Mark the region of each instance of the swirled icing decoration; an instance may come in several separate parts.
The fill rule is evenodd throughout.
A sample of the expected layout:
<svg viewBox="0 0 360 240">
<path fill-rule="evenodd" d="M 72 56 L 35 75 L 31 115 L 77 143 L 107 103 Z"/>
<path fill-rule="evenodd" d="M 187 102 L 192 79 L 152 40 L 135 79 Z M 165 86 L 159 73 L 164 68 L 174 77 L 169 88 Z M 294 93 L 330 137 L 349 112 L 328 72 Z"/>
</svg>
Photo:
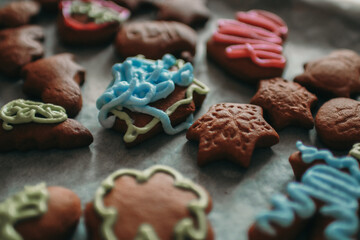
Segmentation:
<svg viewBox="0 0 360 240">
<path fill-rule="evenodd" d="M 349 153 L 349 155 L 350 155 L 359 160 L 360 160 L 360 143 L 356 143 L 356 145 L 355 143 Z"/>
<path fill-rule="evenodd" d="M 0 203 L 0 240 L 21 240 L 23 239 L 16 231 L 14 227 L 16 223 L 28 219 L 40 216 L 46 213 L 48 208 L 47 202 L 49 197 L 49 193 L 48 192 L 45 184 L 43 183 L 34 186 L 25 186 L 24 190 L 5 200 L 4 202 Z"/>
<path fill-rule="evenodd" d="M 21 124 L 33 122 L 38 123 L 43 123 L 47 124 L 54 123 L 60 123 L 66 120 L 67 118 L 66 110 L 63 107 L 51 104 L 47 104 L 40 102 L 36 102 L 28 100 L 18 99 L 10 102 L 3 106 L 0 110 L 0 118 L 3 122 L 3 128 L 6 130 L 11 130 L 14 128 L 9 124 Z"/>
<path fill-rule="evenodd" d="M 103 95 L 98 98 L 96 107 L 100 110 L 99 115 L 99 120 L 102 126 L 106 128 L 111 128 L 114 124 L 117 117 L 126 121 L 128 126 L 128 130 L 124 137 L 125 142 L 130 142 L 134 140 L 138 134 L 147 132 L 160 121 L 166 134 L 175 134 L 187 128 L 192 124 L 193 117 L 191 114 L 186 121 L 174 128 L 171 124 L 169 116 L 181 105 L 190 103 L 192 100 L 192 95 L 194 91 L 204 94 L 208 92 L 208 88 L 194 79 L 192 65 L 189 63 L 184 64 L 182 60 L 177 60 L 171 55 L 167 54 L 160 60 L 154 61 L 141 58 L 128 58 L 123 64 L 114 64 L 112 73 L 115 78 Z M 187 89 L 186 98 L 176 103 L 165 111 L 149 106 L 148 104 L 167 97 L 175 90 L 175 84 L 181 86 L 191 86 Z M 153 121 L 144 128 L 140 129 L 132 125 L 131 120 L 127 114 L 123 112 L 123 108 L 150 115 L 154 117 Z M 177 71 L 170 71 L 169 69 L 175 65 L 180 69 Z M 110 113 L 114 114 L 109 116 Z"/>
<path fill-rule="evenodd" d="M 209 206 L 209 198 L 206 192 L 201 187 L 190 180 L 185 178 L 177 171 L 169 167 L 160 165 L 156 165 L 142 172 L 137 170 L 129 169 L 122 169 L 115 172 L 105 179 L 97 190 L 95 196 L 94 204 L 95 210 L 102 219 L 101 229 L 101 233 L 104 239 L 109 240 L 118 240 L 113 230 L 117 218 L 118 213 L 115 208 L 105 206 L 104 201 L 104 196 L 114 188 L 116 179 L 117 179 L 123 176 L 130 176 L 135 177 L 138 183 L 146 183 L 155 173 L 164 173 L 174 178 L 174 187 L 193 192 L 199 197 L 189 202 L 188 207 L 192 217 L 184 218 L 177 223 L 174 229 L 175 239 L 183 240 L 188 239 L 206 239 L 207 231 L 207 225 L 205 209 Z M 139 226 L 135 239 L 142 240 L 160 240 L 152 226 L 148 224 L 143 224 Z"/>
<path fill-rule="evenodd" d="M 288 29 L 286 25 L 281 18 L 269 12 L 260 10 L 254 10 L 247 12 L 239 12 L 236 14 L 237 20 L 221 19 L 218 22 L 218 28 L 212 37 L 215 42 L 229 45 L 226 49 L 226 56 L 231 59 L 245 58 L 249 58 L 256 64 L 263 67 L 267 67 L 284 68 L 286 64 L 286 58 L 282 55 L 283 47 L 282 48 L 283 38 L 287 35 Z"/>
<path fill-rule="evenodd" d="M 271 225 L 272 222 L 282 227 L 289 227 L 294 221 L 296 216 L 305 219 L 309 218 L 314 215 L 316 211 L 316 207 L 313 199 L 317 199 L 325 204 L 320 208 L 320 213 L 334 219 L 325 229 L 324 235 L 327 239 L 348 240 L 353 239 L 354 234 L 358 231 L 359 220 L 357 215 L 358 207 L 358 200 L 360 197 L 360 172 L 358 163 L 354 158 L 347 156 L 339 158 L 334 157 L 328 150 L 319 150 L 313 147 L 304 146 L 301 142 L 297 142 L 297 148 L 300 150 L 302 158 L 305 163 L 310 163 L 316 160 L 324 160 L 327 165 L 316 165 L 306 171 L 301 180 L 301 183 L 294 182 L 288 184 L 287 189 L 288 198 L 283 195 L 276 195 L 272 197 L 271 202 L 273 209 L 257 216 L 256 221 L 257 228 L 271 235 L 277 234 Z M 349 174 L 339 170 L 349 170 Z"/>
</svg>

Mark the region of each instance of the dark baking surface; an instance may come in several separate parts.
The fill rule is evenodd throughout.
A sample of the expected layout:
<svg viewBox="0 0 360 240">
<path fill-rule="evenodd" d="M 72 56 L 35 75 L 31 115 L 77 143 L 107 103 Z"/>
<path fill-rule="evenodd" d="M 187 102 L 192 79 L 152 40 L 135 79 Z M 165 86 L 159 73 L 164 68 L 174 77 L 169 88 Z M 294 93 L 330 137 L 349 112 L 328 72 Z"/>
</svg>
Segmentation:
<svg viewBox="0 0 360 240">
<path fill-rule="evenodd" d="M 174 136 L 161 135 L 132 149 L 125 149 L 121 135 L 115 132 L 103 129 L 97 121 L 98 112 L 95 106 L 95 102 L 111 80 L 111 66 L 120 60 L 115 56 L 113 45 L 84 49 L 68 48 L 59 44 L 56 36 L 55 17 L 48 16 L 38 19 L 39 24 L 45 27 L 46 35 L 45 45 L 47 57 L 62 52 L 71 52 L 75 54 L 79 63 L 87 69 L 87 78 L 82 90 L 84 107 L 76 119 L 85 125 L 94 135 L 94 143 L 88 148 L 66 151 L 55 150 L 47 151 L 14 152 L 0 155 L 0 200 L 17 191 L 21 190 L 24 185 L 46 181 L 48 185 L 60 185 L 70 188 L 80 196 L 83 205 L 93 198 L 95 190 L 103 179 L 115 170 L 121 168 L 129 168 L 144 169 L 155 164 L 162 164 L 172 166 L 186 176 L 208 189 L 214 200 L 214 208 L 209 216 L 218 240 L 247 239 L 247 230 L 254 220 L 255 215 L 269 206 L 269 199 L 275 193 L 284 192 L 287 182 L 295 180 L 287 158 L 296 150 L 295 142 L 300 139 L 306 143 L 324 147 L 317 139 L 315 129 L 309 131 L 298 128 L 287 128 L 279 132 L 281 142 L 269 149 L 255 150 L 250 167 L 245 169 L 224 161 L 211 164 L 201 168 L 196 165 L 197 145 L 187 141 L 183 132 Z M 215 26 L 217 17 L 233 18 L 235 11 L 258 8 L 273 11 L 282 17 L 289 26 L 290 34 L 285 46 L 285 54 L 289 60 L 284 76 L 287 80 L 291 80 L 302 71 L 303 62 L 323 56 L 338 48 L 348 48 L 360 52 L 360 42 L 359 25 L 350 18 L 338 14 L 332 10 L 324 10 L 299 0 L 251 0 L 241 1 L 225 0 L 219 1 L 209 0 L 209 6 L 213 14 L 211 19 L 204 28 L 199 29 L 199 39 L 195 67 L 196 76 L 212 89 L 196 118 L 206 112 L 211 105 L 222 102 L 248 103 L 256 91 L 256 87 L 242 83 L 229 76 L 206 58 L 205 43 Z M 0 76 L 0 106 L 11 100 L 26 97 L 22 92 L 22 80 L 15 81 Z M 86 236 L 83 224 L 81 224 L 74 239 L 85 240 Z M 155 16 L 151 14 L 139 18 L 149 18 Z M 8 1 L 1 0 L 0 6 Z"/>
</svg>

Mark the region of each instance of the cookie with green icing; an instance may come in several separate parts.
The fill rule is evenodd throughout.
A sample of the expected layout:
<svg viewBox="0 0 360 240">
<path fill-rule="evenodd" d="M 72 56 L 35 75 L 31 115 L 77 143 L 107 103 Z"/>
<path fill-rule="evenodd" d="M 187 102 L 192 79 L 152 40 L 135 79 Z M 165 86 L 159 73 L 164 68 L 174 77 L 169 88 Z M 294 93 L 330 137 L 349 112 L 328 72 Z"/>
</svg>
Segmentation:
<svg viewBox="0 0 360 240">
<path fill-rule="evenodd" d="M 18 150 L 47 149 L 54 148 L 67 149 L 81 147 L 91 145 L 93 138 L 89 130 L 73 119 L 69 119 L 64 108 L 60 106 L 27 100 L 18 99 L 10 102 L 0 108 L 0 152 L 5 152 L 13 150 Z"/>
<path fill-rule="evenodd" d="M 170 167 L 157 165 L 144 171 L 140 171 L 131 169 L 121 169 L 115 172 L 106 178 L 96 192 L 94 201 L 88 204 L 85 211 L 85 220 L 88 232 L 91 240 L 106 240 L 129 239 L 153 240 L 188 239 L 207 240 L 214 239 L 214 235 L 210 224 L 206 216 L 210 212 L 212 204 L 211 199 L 207 192 L 201 187 L 190 180 L 185 178 L 178 172 Z"/>
<path fill-rule="evenodd" d="M 15 194 L 4 201 L 0 203 L 0 240 L 61 240 L 68 239 L 73 235 L 81 215 L 81 205 L 79 197 L 73 192 L 65 188 L 57 186 L 47 187 L 45 182 L 34 186 L 25 186 L 24 190 Z"/>
<path fill-rule="evenodd" d="M 194 78 L 192 65 L 181 60 L 177 60 L 174 56 L 167 54 L 160 60 L 155 61 L 146 59 L 139 57 L 127 58 L 123 63 L 115 64 L 112 69 L 114 80 L 101 96 L 97 99 L 97 108 L 100 110 L 98 118 L 102 126 L 106 128 L 111 128 L 124 134 L 123 140 L 128 148 L 150 138 L 163 131 L 168 134 L 173 135 L 178 133 L 186 129 L 192 125 L 194 111 L 201 106 L 204 99 L 209 90 L 206 85 Z"/>
</svg>

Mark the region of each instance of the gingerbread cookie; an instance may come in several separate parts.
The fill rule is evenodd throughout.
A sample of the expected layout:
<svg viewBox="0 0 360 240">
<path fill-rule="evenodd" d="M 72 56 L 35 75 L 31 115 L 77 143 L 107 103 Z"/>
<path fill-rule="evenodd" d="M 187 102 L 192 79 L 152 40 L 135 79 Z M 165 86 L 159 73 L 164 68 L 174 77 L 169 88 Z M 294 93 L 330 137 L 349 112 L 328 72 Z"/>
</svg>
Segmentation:
<svg viewBox="0 0 360 240">
<path fill-rule="evenodd" d="M 260 81 L 257 93 L 252 98 L 250 103 L 261 106 L 269 117 L 271 126 L 278 130 L 282 129 L 289 125 L 294 125 L 301 126 L 308 129 L 312 128 L 314 125 L 314 121 L 312 116 L 311 109 L 317 102 L 317 97 L 309 92 L 298 83 L 290 82 L 281 78 L 273 78 L 275 79 L 263 80 Z"/>
<path fill-rule="evenodd" d="M 18 1 L 16 2 L 12 2 L 0 8 L 0 28 L 12 28 L 17 27 L 28 24 L 32 19 L 33 18 L 39 14 L 40 10 L 40 6 L 37 2 L 31 1 Z"/>
<path fill-rule="evenodd" d="M 157 0 L 159 1 L 154 1 L 156 6 L 159 8 L 158 17 L 156 17 L 160 20 L 173 21 L 181 22 L 187 25 L 193 26 L 197 26 L 204 25 L 210 17 L 210 12 L 206 5 L 206 0 Z"/>
<path fill-rule="evenodd" d="M 23 69 L 22 74 L 24 81 L 23 89 L 24 93 L 36 98 L 40 98 L 43 102 L 56 104 L 65 108 L 69 116 L 72 117 L 76 116 L 82 108 L 82 99 L 80 87 L 85 81 L 85 70 L 74 61 L 74 55 L 67 53 L 63 53 L 27 64 Z"/>
<path fill-rule="evenodd" d="M 72 119 L 68 119 L 65 109 L 59 106 L 26 100 L 19 99 L 10 102 L 2 107 L 0 110 L 0 152 L 5 152 L 15 150 L 25 151 L 35 149 L 48 149 L 53 148 L 68 149 L 87 146 L 91 144 L 93 140 L 92 133 L 78 122 Z"/>
<path fill-rule="evenodd" d="M 190 180 L 185 178 L 177 171 L 169 167 L 157 165 L 150 168 L 142 172 L 131 169 L 121 169 L 115 172 L 105 179 L 96 192 L 95 198 L 93 202 L 87 204 L 85 211 L 85 222 L 87 227 L 89 239 L 93 240 L 98 239 L 151 239 L 155 240 L 168 239 L 210 240 L 214 239 L 212 228 L 206 216 L 211 210 L 212 206 L 211 199 L 207 192 L 201 187 Z"/>
<path fill-rule="evenodd" d="M 184 64 L 183 60 L 177 60 L 171 55 L 165 55 L 162 60 L 153 61 L 141 58 L 129 58 L 123 63 L 114 65 L 112 71 L 114 79 L 109 87 L 97 101 L 97 108 L 100 110 L 99 115 L 99 120 L 102 126 L 106 128 L 112 128 L 125 134 L 123 139 L 127 147 L 133 146 L 163 131 L 168 134 L 175 134 L 189 127 L 193 121 L 193 114 L 197 107 L 200 107 L 209 89 L 199 81 L 194 78 L 192 65 L 189 63 Z"/>
<path fill-rule="evenodd" d="M 9 77 L 19 77 L 22 67 L 34 60 L 41 58 L 44 54 L 44 50 L 43 46 L 41 42 L 44 38 L 44 34 L 43 29 L 39 26 L 25 26 L 21 27 L 2 30 L 0 30 L 0 73 L 2 73 Z"/>
<path fill-rule="evenodd" d="M 329 147 L 336 150 L 345 150 L 350 148 L 354 144 L 360 141 L 360 102 L 358 101 L 347 98 L 335 98 L 325 103 L 319 110 L 316 116 L 315 121 L 315 125 L 317 133 L 320 139 Z"/>
<path fill-rule="evenodd" d="M 328 97 L 349 97 L 354 94 L 360 93 L 360 57 L 356 52 L 349 50 L 339 50 L 333 52 L 329 55 L 320 59 L 306 63 L 304 66 L 305 72 L 294 79 L 294 81 L 299 83 L 315 93 L 324 95 Z"/>
<path fill-rule="evenodd" d="M 281 76 L 286 64 L 286 58 L 282 55 L 283 48 L 283 44 L 288 32 L 287 26 L 281 18 L 274 14 L 263 10 L 252 10 L 248 12 L 238 12 L 236 15 L 236 20 L 226 19 L 220 19 L 218 22 L 218 29 L 209 40 L 207 44 L 207 53 L 208 57 L 218 64 L 228 72 L 241 80 L 251 83 L 256 83 L 261 79 L 277 77 Z"/>
<path fill-rule="evenodd" d="M 61 12 L 61 16 L 58 21 L 58 28 L 60 39 L 65 43 L 71 45 L 93 45 L 108 42 L 114 38 L 119 29 L 121 23 L 130 17 L 130 12 L 126 9 L 119 6 L 111 1 L 97 0 L 77 0 L 75 1 L 67 0 L 61 2 L 60 6 Z"/>
<path fill-rule="evenodd" d="M 201 166 L 216 160 L 229 160 L 243 167 L 248 167 L 255 148 L 264 147 L 269 147 L 279 142 L 279 137 L 275 130 L 263 119 L 263 112 L 261 107 L 249 104 L 225 103 L 221 103 L 211 107 L 208 112 L 196 121 L 188 130 L 186 136 L 188 140 L 199 142 L 198 163 Z"/>
<path fill-rule="evenodd" d="M 143 22 L 132 22 L 124 25 L 124 26 L 119 32 L 115 42 L 115 46 L 118 54 L 123 58 L 135 56 L 141 54 L 150 59 L 159 59 L 164 55 L 168 53 L 172 54 L 187 61 L 192 61 L 195 54 L 196 47 L 197 35 L 195 31 L 189 27 L 181 23 L 160 21 L 145 21 Z"/>
<path fill-rule="evenodd" d="M 46 187 L 44 183 L 33 186 L 25 186 L 24 190 L 15 194 L 11 197 L 0 203 L 0 240 L 59 240 L 70 239 L 74 232 L 81 216 L 81 205 L 79 197 L 73 192 L 65 188 L 57 186 Z"/>
<path fill-rule="evenodd" d="M 355 239 L 359 230 L 359 216 L 358 212 L 360 195 L 360 171 L 358 162 L 353 158 L 348 156 L 339 158 L 334 157 L 331 152 L 324 150 L 317 150 L 316 148 L 304 146 L 301 142 L 297 142 L 297 146 L 300 152 L 294 153 L 290 159 L 296 177 L 302 181 L 289 183 L 287 187 L 287 196 L 277 194 L 271 198 L 272 210 L 267 211 L 260 214 L 256 217 L 256 223 L 249 229 L 249 240 L 286 239 L 295 239 L 302 233 L 307 233 L 304 239 L 340 239 L 338 240 Z M 298 169 L 299 164 L 302 164 L 302 169 Z M 305 229 L 306 226 L 311 226 L 311 229 Z"/>
</svg>

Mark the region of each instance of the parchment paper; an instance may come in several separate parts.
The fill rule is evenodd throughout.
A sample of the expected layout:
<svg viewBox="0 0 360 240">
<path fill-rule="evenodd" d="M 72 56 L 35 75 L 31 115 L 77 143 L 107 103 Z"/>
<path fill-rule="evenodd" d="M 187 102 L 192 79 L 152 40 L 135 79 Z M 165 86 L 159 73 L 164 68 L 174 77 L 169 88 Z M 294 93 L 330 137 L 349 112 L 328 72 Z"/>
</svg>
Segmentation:
<svg viewBox="0 0 360 240">
<path fill-rule="evenodd" d="M 209 216 L 218 240 L 247 240 L 247 230 L 254 220 L 255 215 L 269 206 L 269 199 L 275 193 L 284 192 L 288 182 L 294 179 L 288 160 L 289 155 L 296 150 L 295 143 L 299 139 L 306 143 L 323 147 L 317 139 L 315 130 L 306 130 L 290 127 L 280 131 L 280 143 L 268 149 L 255 150 L 250 167 L 246 170 L 223 160 L 200 168 L 196 164 L 198 146 L 187 141 L 183 132 L 174 136 L 161 135 L 132 149 L 125 149 L 121 135 L 115 132 L 103 129 L 97 121 L 98 112 L 95 106 L 95 102 L 111 80 L 111 66 L 119 60 L 116 56 L 112 45 L 85 49 L 68 48 L 59 44 L 56 36 L 55 17 L 46 17 L 39 20 L 40 25 L 44 26 L 46 33 L 46 56 L 64 52 L 71 52 L 76 54 L 78 62 L 87 69 L 87 78 L 82 90 L 84 107 L 76 119 L 89 128 L 94 136 L 94 142 L 90 147 L 67 151 L 54 150 L 46 151 L 14 152 L 0 155 L 0 201 L 11 194 L 22 189 L 24 185 L 46 181 L 48 185 L 60 185 L 70 188 L 79 195 L 84 205 L 91 200 L 97 187 L 104 178 L 119 168 L 129 168 L 144 169 L 155 164 L 164 164 L 175 168 L 189 178 L 205 187 L 213 197 L 214 207 Z M 205 43 L 215 27 L 217 18 L 232 18 L 237 10 L 263 9 L 275 12 L 289 24 L 290 33 L 284 49 L 289 62 L 283 76 L 290 81 L 302 71 L 303 62 L 323 56 L 337 48 L 349 48 L 360 52 L 360 39 L 359 24 L 335 12 L 300 1 L 282 0 L 244 0 L 240 1 L 224 0 L 220 1 L 209 0 L 209 6 L 214 14 L 205 27 L 198 30 L 199 38 L 195 68 L 196 76 L 212 88 L 196 118 L 205 113 L 211 105 L 222 102 L 248 103 L 256 91 L 256 87 L 242 83 L 224 73 L 221 69 L 206 59 Z M 15 81 L 0 77 L 0 106 L 11 100 L 26 97 L 22 92 L 22 80 Z M 74 239 L 81 240 L 87 239 L 82 222 Z M 151 18 L 155 16 L 151 14 L 139 18 Z M 7 1 L 1 0 L 2 5 Z"/>
</svg>

